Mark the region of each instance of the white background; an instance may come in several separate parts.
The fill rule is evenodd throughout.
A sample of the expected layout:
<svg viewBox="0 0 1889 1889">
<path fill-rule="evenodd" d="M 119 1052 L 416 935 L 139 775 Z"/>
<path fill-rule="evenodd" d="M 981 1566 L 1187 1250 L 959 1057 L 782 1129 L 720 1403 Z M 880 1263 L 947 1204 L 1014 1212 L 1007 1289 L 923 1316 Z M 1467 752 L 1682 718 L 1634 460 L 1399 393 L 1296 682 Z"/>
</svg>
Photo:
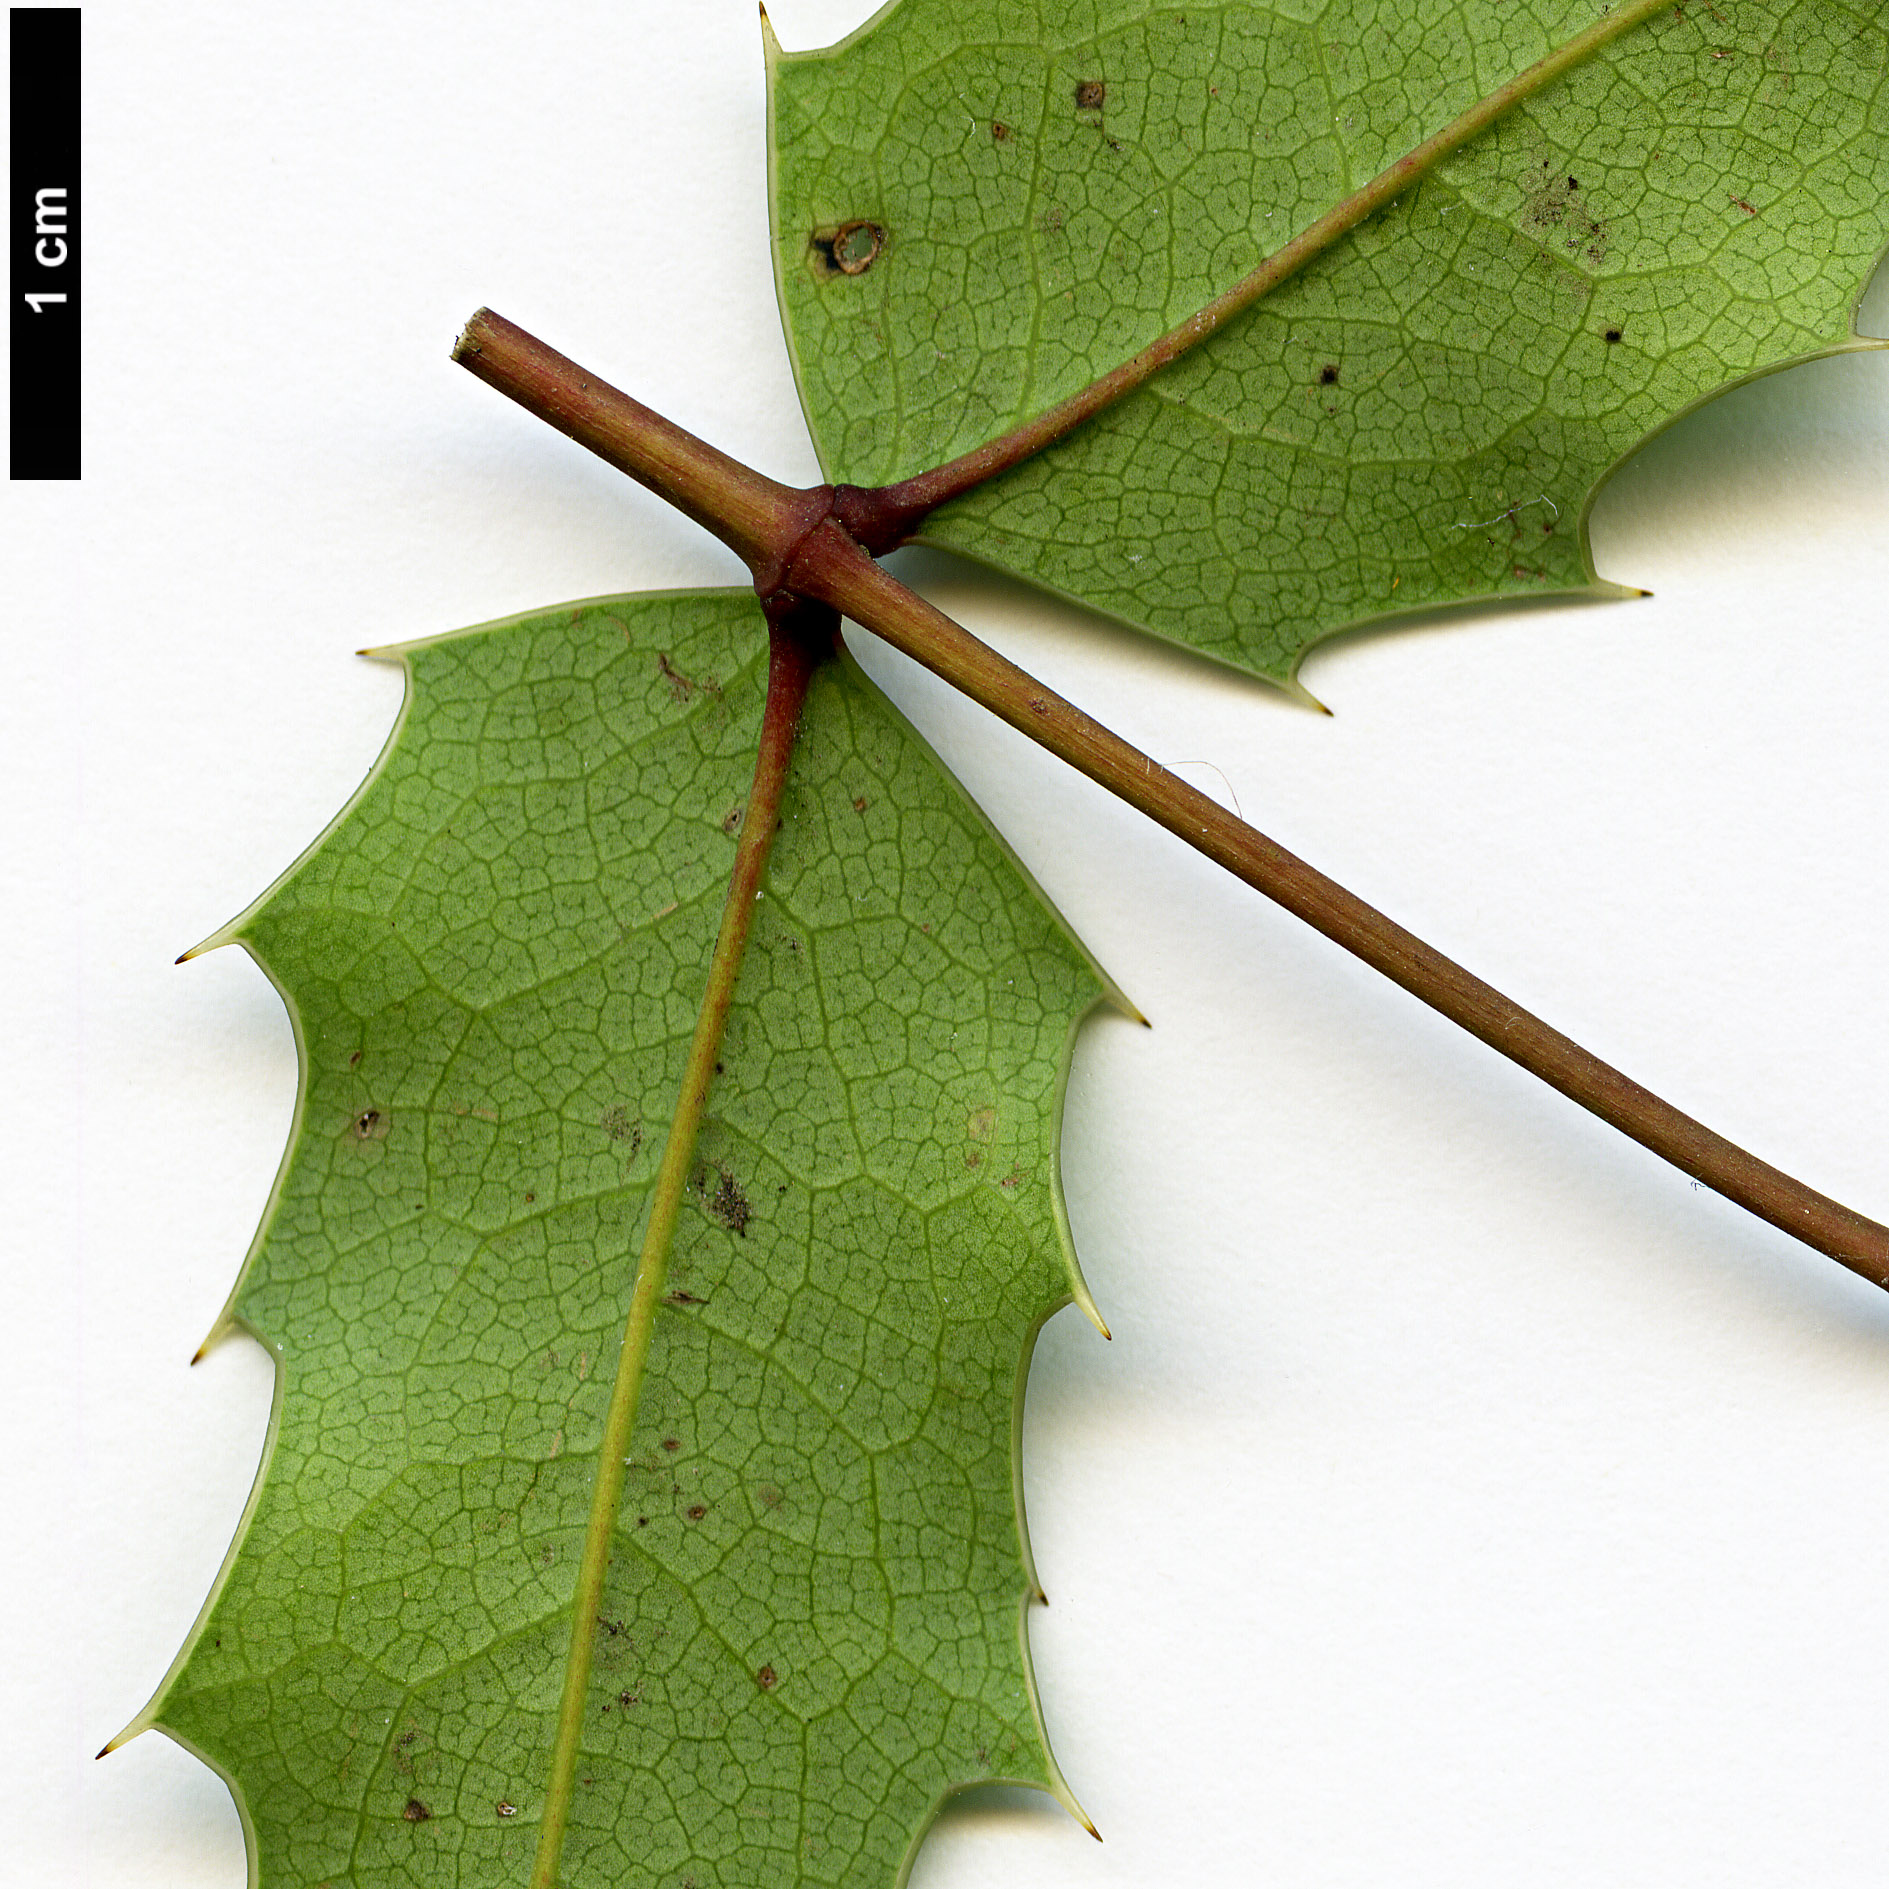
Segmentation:
<svg viewBox="0 0 1889 1889">
<path fill-rule="evenodd" d="M 394 716 L 399 678 L 350 652 L 580 595 L 741 578 L 705 535 L 448 364 L 456 328 L 483 301 L 775 476 L 815 479 L 778 329 L 765 238 L 763 81 L 752 0 L 218 5 L 102 0 L 86 9 L 86 479 L 7 489 L 4 501 L 5 1111 L 4 1856 L 21 1884 L 236 1889 L 245 1868 L 224 1786 L 159 1735 L 90 1762 L 157 1684 L 222 1558 L 258 1457 L 271 1369 L 246 1341 L 186 1368 L 235 1274 L 282 1150 L 295 1074 L 281 1006 L 240 952 L 171 967 L 285 866 L 359 782 Z M 1030 1514 L 1051 1606 L 1032 1633 L 1057 1754 L 1108 1841 L 1098 1849 L 1046 1799 L 998 1797 L 952 1810 L 919 1860 L 917 1886 L 1879 1884 L 1889 1835 L 1889 1299 L 1665 1169 L 894 660 L 867 652 L 1156 1028 L 1097 1021 L 1080 1045 L 1066 1133 L 1071 1215 L 1113 1346 L 1065 1313 L 1038 1354 L 1026 1434 Z M 1539 609 L 1340 640 L 1305 671 L 1337 718 L 932 557 L 903 560 L 936 599 L 1152 752 L 1677 1103 L 1856 1207 L 1889 1218 L 1888 784 L 1889 354 L 1827 360 L 1739 391 L 1660 438 L 1618 475 L 1595 518 L 1602 571 L 1659 593 L 1640 605 Z M 786 45 L 821 45 L 860 21 L 865 0 L 777 0 Z"/>
</svg>

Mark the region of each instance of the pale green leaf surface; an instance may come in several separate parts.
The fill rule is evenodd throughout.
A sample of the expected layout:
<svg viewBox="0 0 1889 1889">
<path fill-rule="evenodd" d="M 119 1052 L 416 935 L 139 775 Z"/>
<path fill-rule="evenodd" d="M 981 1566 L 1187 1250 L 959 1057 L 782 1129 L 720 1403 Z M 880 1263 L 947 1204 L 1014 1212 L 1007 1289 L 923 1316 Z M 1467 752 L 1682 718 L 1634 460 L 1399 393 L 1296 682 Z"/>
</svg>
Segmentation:
<svg viewBox="0 0 1889 1889">
<path fill-rule="evenodd" d="M 356 802 L 232 931 L 281 987 L 297 1029 L 303 1086 L 293 1144 L 230 1314 L 278 1355 L 277 1411 L 252 1507 L 219 1587 L 150 1716 L 232 1780 L 264 1885 L 522 1884 L 535 1842 L 595 1459 L 644 1210 L 704 981 L 749 778 L 765 680 L 765 635 L 751 593 L 701 592 L 574 605 L 413 648 L 404 721 Z M 944 1793 L 991 1776 L 1061 1789 L 1036 1721 L 1021 1620 L 1030 1574 L 1013 1476 L 1014 1418 L 1034 1330 L 1078 1285 L 1063 1231 L 1054 1150 L 1069 1040 L 1100 988 L 1093 969 L 937 761 L 854 667 L 830 662 L 817 676 L 658 1318 L 602 1618 L 562 1879 L 572 1889 L 661 1881 L 727 1885 L 891 1882 Z"/>
<path fill-rule="evenodd" d="M 1230 663 L 1285 680 L 1315 641 L 1371 616 L 1479 599 L 1595 589 L 1585 509 L 1604 472 L 1650 432 L 1729 382 L 1852 340 L 1852 310 L 1889 233 L 1889 45 L 1878 10 L 1827 0 L 1724 0 L 1661 12 L 1546 89 L 1193 353 L 1060 446 L 934 514 L 921 535 Z M 828 477 L 871 486 L 947 460 L 1054 404 L 1183 320 L 1352 189 L 1599 16 L 1595 0 L 1280 0 L 1273 6 L 1125 0 L 897 0 L 838 48 L 771 59 L 776 275 L 804 406 Z M 815 240 L 861 218 L 884 229 L 883 248 L 860 274 L 826 267 Z M 1078 102 L 1083 84 L 1105 87 L 1099 108 Z"/>
</svg>

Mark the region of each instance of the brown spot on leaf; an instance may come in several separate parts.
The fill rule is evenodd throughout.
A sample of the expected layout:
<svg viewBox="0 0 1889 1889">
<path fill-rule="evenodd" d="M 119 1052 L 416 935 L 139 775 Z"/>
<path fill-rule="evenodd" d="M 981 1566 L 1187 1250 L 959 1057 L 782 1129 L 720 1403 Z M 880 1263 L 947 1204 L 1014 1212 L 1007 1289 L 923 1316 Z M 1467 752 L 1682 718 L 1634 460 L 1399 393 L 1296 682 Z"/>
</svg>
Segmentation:
<svg viewBox="0 0 1889 1889">
<path fill-rule="evenodd" d="M 1319 384 L 1326 386 L 1334 385 L 1338 383 L 1340 375 L 1339 367 L 1332 363 L 1328 363 L 1321 367 L 1319 375 Z"/>
<path fill-rule="evenodd" d="M 371 1107 L 362 1110 L 354 1117 L 350 1125 L 350 1132 L 354 1138 L 362 1142 L 384 1140 L 390 1131 L 391 1121 L 387 1112 Z"/>
<path fill-rule="evenodd" d="M 775 1670 L 771 1665 L 763 1665 L 756 1674 L 757 1683 L 763 1691 L 771 1691 L 778 1682 Z"/>
<path fill-rule="evenodd" d="M 741 804 L 735 804 L 720 822 L 720 830 L 726 835 L 733 835 L 739 830 L 745 810 Z"/>
<path fill-rule="evenodd" d="M 500 1800 L 494 1806 L 495 1815 L 501 1819 L 509 1819 L 517 1814 L 517 1806 L 508 1800 Z"/>
<path fill-rule="evenodd" d="M 865 797 L 858 797 L 853 800 L 852 805 L 855 812 L 862 813 L 866 811 L 870 803 Z"/>
<path fill-rule="evenodd" d="M 990 128 L 993 141 L 1001 144 L 1009 141 L 1012 135 L 1010 127 L 1001 121 L 993 121 Z"/>
<path fill-rule="evenodd" d="M 690 1506 L 685 1513 L 690 1521 L 698 1522 L 706 1517 L 707 1509 L 705 1504 L 697 1503 Z"/>
<path fill-rule="evenodd" d="M 677 1307 L 705 1304 L 706 1300 L 700 1296 L 679 1287 L 672 1290 L 665 1295 L 666 1302 Z"/>
<path fill-rule="evenodd" d="M 664 1451 L 673 1453 L 679 1450 L 681 1446 L 679 1438 L 668 1436 L 662 1439 L 661 1447 Z"/>
<path fill-rule="evenodd" d="M 420 1823 L 431 1820 L 432 1814 L 428 1806 L 416 1797 L 409 1797 L 406 1801 L 402 1813 L 403 1818 L 410 1823 Z"/>
<path fill-rule="evenodd" d="M 777 1508 L 783 1500 L 782 1490 L 771 1484 L 764 1483 L 757 1485 L 755 1493 L 764 1506 L 770 1509 Z"/>
<path fill-rule="evenodd" d="M 1741 210 L 1748 216 L 1755 216 L 1757 212 L 1755 207 L 1744 199 L 1735 197 L 1730 200 L 1734 206 Z"/>
<path fill-rule="evenodd" d="M 363 1054 L 362 1050 L 357 1050 L 351 1054 L 349 1061 L 349 1067 L 352 1068 L 359 1065 L 362 1060 Z"/>
<path fill-rule="evenodd" d="M 1076 109 L 1084 111 L 1100 111 L 1104 107 L 1106 96 L 1106 83 L 1097 79 L 1086 79 L 1077 82 L 1074 93 Z"/>
<path fill-rule="evenodd" d="M 860 276 L 870 269 L 884 249 L 888 234 L 884 227 L 868 219 L 858 218 L 828 230 L 817 230 L 809 237 L 810 251 L 819 274 L 828 275 Z"/>
</svg>

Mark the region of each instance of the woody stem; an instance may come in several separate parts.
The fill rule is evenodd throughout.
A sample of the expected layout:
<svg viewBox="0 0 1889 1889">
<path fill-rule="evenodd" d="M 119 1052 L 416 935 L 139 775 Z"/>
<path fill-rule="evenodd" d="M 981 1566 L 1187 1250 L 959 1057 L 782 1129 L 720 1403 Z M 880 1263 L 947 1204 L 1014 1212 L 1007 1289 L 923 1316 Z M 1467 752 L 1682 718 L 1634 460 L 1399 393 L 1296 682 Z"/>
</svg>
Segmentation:
<svg viewBox="0 0 1889 1889">
<path fill-rule="evenodd" d="M 1690 1175 L 1888 1290 L 1889 1230 L 1800 1183 L 1709 1130 L 1594 1056 L 1236 817 L 1008 661 L 885 572 L 841 520 L 831 487 L 796 492 L 745 469 L 486 310 L 470 322 L 454 355 L 484 380 L 686 509 L 747 558 L 763 599 L 779 609 L 800 598 L 833 608 L 859 622 L 1512 1060 Z"/>
</svg>

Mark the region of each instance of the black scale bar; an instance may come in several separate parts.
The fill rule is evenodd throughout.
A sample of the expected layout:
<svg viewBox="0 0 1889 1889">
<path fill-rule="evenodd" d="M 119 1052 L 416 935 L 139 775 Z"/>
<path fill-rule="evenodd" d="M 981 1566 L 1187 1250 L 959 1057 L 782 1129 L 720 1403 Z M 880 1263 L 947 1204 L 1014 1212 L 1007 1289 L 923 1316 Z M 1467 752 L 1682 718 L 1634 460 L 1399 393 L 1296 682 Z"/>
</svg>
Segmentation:
<svg viewBox="0 0 1889 1889">
<path fill-rule="evenodd" d="M 78 8 L 14 7 L 9 10 L 11 77 L 10 291 L 11 407 L 9 474 L 15 480 L 77 480 L 80 475 L 80 14 Z"/>
</svg>

